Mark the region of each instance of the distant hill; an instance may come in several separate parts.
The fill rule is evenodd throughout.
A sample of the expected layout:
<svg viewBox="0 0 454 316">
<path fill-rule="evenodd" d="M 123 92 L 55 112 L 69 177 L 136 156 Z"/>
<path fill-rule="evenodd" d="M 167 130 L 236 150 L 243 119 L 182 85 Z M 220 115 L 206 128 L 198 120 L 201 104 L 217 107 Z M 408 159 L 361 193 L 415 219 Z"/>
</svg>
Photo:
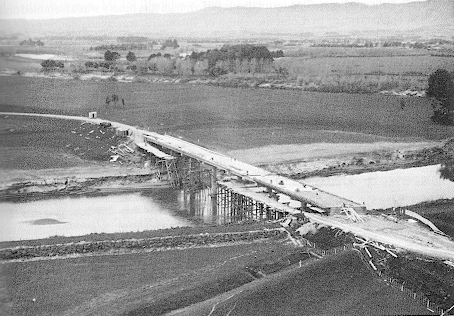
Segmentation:
<svg viewBox="0 0 454 316">
<path fill-rule="evenodd" d="M 358 3 L 302 5 L 274 8 L 257 8 L 245 7 L 223 8 L 213 7 L 190 13 L 176 14 L 132 14 L 112 16 L 85 17 L 42 20 L 0 20 L 0 32 L 7 34 L 14 34 L 21 33 L 28 36 L 63 35 L 104 35 L 113 36 L 132 35 L 153 36 L 218 37 L 224 36 L 245 37 L 253 35 L 280 34 L 300 34 L 309 32 L 317 34 L 322 34 L 326 32 L 380 32 L 385 33 L 389 31 L 402 32 L 412 31 L 454 36 L 454 0 L 428 0 L 424 2 L 413 2 L 402 4 L 367 5 Z"/>
</svg>

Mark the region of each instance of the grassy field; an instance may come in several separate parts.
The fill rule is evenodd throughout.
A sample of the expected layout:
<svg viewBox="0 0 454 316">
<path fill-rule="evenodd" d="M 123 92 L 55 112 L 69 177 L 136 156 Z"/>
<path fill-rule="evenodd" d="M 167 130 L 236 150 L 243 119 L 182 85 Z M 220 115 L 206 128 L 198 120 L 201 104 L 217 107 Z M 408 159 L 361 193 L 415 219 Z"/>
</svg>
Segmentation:
<svg viewBox="0 0 454 316">
<path fill-rule="evenodd" d="M 112 153 L 108 151 L 111 145 L 116 145 L 125 139 L 115 135 L 115 130 L 108 128 L 103 128 L 98 125 L 85 124 L 75 121 L 67 121 L 63 120 L 32 117 L 19 117 L 10 116 L 0 118 L 0 133 L 1 137 L 0 142 L 0 169 L 31 169 L 54 168 L 64 168 L 83 165 L 85 160 L 98 161 L 108 161 Z"/>
<path fill-rule="evenodd" d="M 1 298 L 10 315 L 158 315 L 208 299 L 254 280 L 244 267 L 276 262 L 295 251 L 279 243 L 258 243 L 254 244 L 209 248 L 162 251 L 150 253 L 11 263 L 2 264 L 2 276 L 8 289 L 7 295 Z M 243 291 L 242 296 L 219 304 L 216 316 L 221 311 L 229 310 L 234 302 L 237 307 L 232 315 L 377 315 L 377 311 L 383 315 L 425 312 L 424 308 L 379 280 L 364 264 L 355 253 L 350 252 L 339 256 L 329 257 L 305 267 L 254 282 L 238 289 Z M 200 303 L 181 315 L 208 315 L 213 304 Z"/>
<path fill-rule="evenodd" d="M 284 51 L 285 56 L 294 57 L 370 57 L 382 57 L 405 56 L 421 56 L 428 55 L 428 51 L 424 49 L 408 49 L 400 47 L 376 47 L 372 48 L 360 47 L 297 47 L 295 48 L 289 48 Z"/>
<path fill-rule="evenodd" d="M 116 315 L 141 306 L 164 299 L 173 293 L 213 282 L 220 278 L 239 277 L 241 273 L 241 268 L 264 257 L 269 259 L 280 256 L 289 251 L 280 243 L 256 243 L 254 244 L 222 247 L 164 251 L 149 253 L 39 261 L 18 263 L 7 263 L 2 265 L 2 274 L 5 278 L 9 296 L 5 301 L 11 301 L 12 309 L 10 315 L 62 315 L 65 311 L 77 315 Z M 217 293 L 204 293 L 209 297 Z"/>
<path fill-rule="evenodd" d="M 420 315 L 431 315 L 428 311 L 411 299 L 405 296 L 398 290 L 389 286 L 377 278 L 373 274 L 358 257 L 356 253 L 349 252 L 338 256 L 328 257 L 302 268 L 270 278 L 265 282 L 255 282 L 242 287 L 243 291 L 239 295 L 238 291 L 224 295 L 209 302 L 204 302 L 190 307 L 173 315 L 208 315 L 216 303 L 214 311 L 211 315 L 252 316 L 259 315 L 399 315 L 415 314 Z M 130 313 L 126 315 L 147 315 L 138 313 Z"/>
<path fill-rule="evenodd" d="M 276 144 L 327 142 L 360 142 L 365 140 L 374 141 L 374 137 L 364 137 L 363 133 L 387 137 L 391 140 L 430 140 L 443 139 L 454 135 L 454 128 L 433 124 L 430 119 L 432 112 L 429 102 L 423 98 L 405 98 L 406 107 L 402 110 L 399 98 L 391 96 L 372 95 L 317 93 L 298 91 L 258 89 L 240 89 L 195 85 L 128 83 L 105 81 L 82 81 L 12 77 L 0 77 L 0 85 L 2 100 L 1 111 L 22 111 L 63 113 L 86 116 L 89 111 L 97 111 L 100 117 L 147 128 L 160 132 L 170 132 L 196 142 L 221 150 L 241 149 Z M 125 99 L 126 106 L 107 106 L 105 102 L 106 96 L 114 93 Z M 338 131 L 350 133 L 338 133 L 336 137 L 313 133 L 320 130 Z"/>
<path fill-rule="evenodd" d="M 367 92 L 376 92 L 386 90 L 412 90 L 423 91 L 427 89 L 428 76 L 439 68 L 454 72 L 454 57 L 438 57 L 427 55 L 420 56 L 372 56 L 350 57 L 319 57 L 315 58 L 299 57 L 282 58 L 276 62 L 276 66 L 288 69 L 290 77 L 296 80 L 297 85 L 322 91 Z"/>
<path fill-rule="evenodd" d="M 418 74 L 427 75 L 433 72 L 439 68 L 443 68 L 449 71 L 454 71 L 454 57 L 438 57 L 426 55 L 419 56 L 369 57 L 335 57 L 313 58 L 298 57 L 282 58 L 275 63 L 280 66 L 286 67 L 290 70 L 294 70 L 296 74 L 316 76 L 339 74 L 351 75 L 354 74 L 368 74 L 377 73 L 398 75 L 411 74 Z"/>
</svg>

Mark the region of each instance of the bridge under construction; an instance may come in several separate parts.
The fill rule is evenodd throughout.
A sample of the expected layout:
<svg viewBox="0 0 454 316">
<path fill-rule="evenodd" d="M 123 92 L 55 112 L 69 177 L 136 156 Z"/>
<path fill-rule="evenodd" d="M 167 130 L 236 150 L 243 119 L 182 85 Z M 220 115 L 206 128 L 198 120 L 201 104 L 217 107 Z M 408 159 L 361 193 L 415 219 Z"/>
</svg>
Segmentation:
<svg viewBox="0 0 454 316">
<path fill-rule="evenodd" d="M 366 210 L 366 206 L 317 188 L 239 161 L 233 158 L 174 137 L 146 131 L 143 135 L 143 142 L 136 142 L 137 146 L 148 153 L 153 161 L 160 176 L 166 179 L 175 187 L 184 189 L 189 195 L 196 190 L 209 188 L 212 201 L 212 210 L 216 213 L 229 214 L 232 219 L 240 220 L 256 218 L 265 219 L 277 219 L 290 214 L 299 214 L 304 211 L 328 214 L 339 213 L 348 209 L 361 214 Z"/>
</svg>

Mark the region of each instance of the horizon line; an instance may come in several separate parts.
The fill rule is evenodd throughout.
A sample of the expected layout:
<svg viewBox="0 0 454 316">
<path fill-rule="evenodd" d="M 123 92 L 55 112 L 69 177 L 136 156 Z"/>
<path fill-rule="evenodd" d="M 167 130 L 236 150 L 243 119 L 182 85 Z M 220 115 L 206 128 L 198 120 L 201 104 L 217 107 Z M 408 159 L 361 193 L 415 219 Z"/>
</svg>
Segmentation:
<svg viewBox="0 0 454 316">
<path fill-rule="evenodd" d="M 57 20 L 61 19 L 84 18 L 104 17 L 115 16 L 120 16 L 136 14 L 145 14 L 168 15 L 177 15 L 181 14 L 194 13 L 207 10 L 214 9 L 226 10 L 242 8 L 247 9 L 273 9 L 295 7 L 303 6 L 303 7 L 327 5 L 347 5 L 356 4 L 371 7 L 385 5 L 400 5 L 419 2 L 427 2 L 431 0 L 403 0 L 403 2 L 385 2 L 374 4 L 364 3 L 363 0 L 352 0 L 354 1 L 338 2 L 327 2 L 303 4 L 295 4 L 279 6 L 243 6 L 241 5 L 228 7 L 222 6 L 210 6 L 198 9 L 181 12 L 139 12 L 141 11 L 133 12 L 123 12 L 115 13 L 115 12 L 86 14 L 82 13 L 77 15 L 63 14 L 60 16 L 34 17 L 16 17 L 0 16 L 0 20 Z"/>
</svg>

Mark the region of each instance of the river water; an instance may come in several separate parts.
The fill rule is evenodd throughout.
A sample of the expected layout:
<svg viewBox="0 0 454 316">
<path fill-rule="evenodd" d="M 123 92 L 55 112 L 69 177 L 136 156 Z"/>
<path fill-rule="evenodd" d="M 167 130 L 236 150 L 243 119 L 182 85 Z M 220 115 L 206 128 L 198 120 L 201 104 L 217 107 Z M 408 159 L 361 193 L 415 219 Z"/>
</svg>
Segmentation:
<svg viewBox="0 0 454 316">
<path fill-rule="evenodd" d="M 452 175 L 446 174 L 447 166 L 435 165 L 430 166 L 404 169 L 398 169 L 389 171 L 365 173 L 356 175 L 343 175 L 327 177 L 317 177 L 305 179 L 304 182 L 329 192 L 360 203 L 364 202 L 368 209 L 378 209 L 412 205 L 427 201 L 442 199 L 450 199 L 454 198 L 454 182 L 449 179 Z"/>
<path fill-rule="evenodd" d="M 192 223 L 184 213 L 178 214 L 185 207 L 180 203 L 179 192 L 168 189 L 158 189 L 152 192 L 120 194 L 104 196 L 67 197 L 35 201 L 15 203 L 0 203 L 0 241 L 44 238 L 57 235 L 66 236 L 73 236 L 103 232 L 107 233 L 151 230 L 182 226 L 192 226 Z"/>
<path fill-rule="evenodd" d="M 211 200 L 207 190 L 198 193 L 190 197 L 181 191 L 168 188 L 160 188 L 145 192 L 98 196 L 66 197 L 44 200 L 13 203 L 0 203 L 0 241 L 44 238 L 57 235 L 72 236 L 103 232 L 108 233 L 150 230 L 182 226 L 190 226 L 197 222 L 220 223 L 229 220 L 219 214 L 213 214 L 211 207 Z M 436 165 L 417 168 L 399 169 L 390 171 L 305 179 L 304 182 L 360 203 L 364 202 L 369 209 L 395 207 L 415 204 L 421 202 L 445 198 L 454 198 L 454 182 L 441 177 L 442 173 L 446 178 L 446 168 L 440 173 L 441 165 Z"/>
</svg>

